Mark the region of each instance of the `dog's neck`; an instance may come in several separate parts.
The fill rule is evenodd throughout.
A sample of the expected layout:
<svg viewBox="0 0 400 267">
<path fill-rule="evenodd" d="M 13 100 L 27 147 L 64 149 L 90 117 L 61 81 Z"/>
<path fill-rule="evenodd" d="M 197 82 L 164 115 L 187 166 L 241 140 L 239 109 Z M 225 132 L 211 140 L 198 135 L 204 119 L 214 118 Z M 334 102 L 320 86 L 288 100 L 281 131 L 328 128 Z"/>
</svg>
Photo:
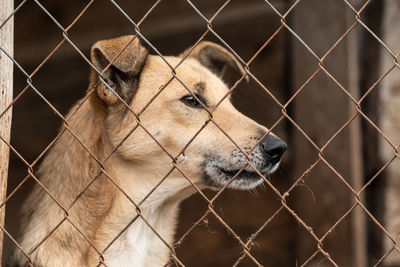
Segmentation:
<svg viewBox="0 0 400 267">
<path fill-rule="evenodd" d="M 186 181 L 178 176 L 177 172 L 173 172 L 159 185 L 150 183 L 149 181 L 158 181 L 162 179 L 163 175 L 152 172 L 150 166 L 148 174 L 141 172 L 142 177 L 135 177 L 135 166 L 131 166 L 129 162 L 122 160 L 117 157 L 111 157 L 107 166 L 119 166 L 116 168 L 109 168 L 110 177 L 118 177 L 119 184 L 120 188 L 124 190 L 124 194 L 118 191 L 114 200 L 113 206 L 102 224 L 97 231 L 97 235 L 102 237 L 103 243 L 98 241 L 98 246 L 101 248 L 109 247 L 104 254 L 105 260 L 108 266 L 161 266 L 167 262 L 170 254 L 170 248 L 172 244 L 175 231 L 179 203 L 194 192 L 193 187 Z M 110 246 L 109 242 L 115 238 L 118 234 L 122 235 L 113 243 Z M 154 191 L 151 190 L 156 187 Z"/>
<path fill-rule="evenodd" d="M 110 210 L 104 217 L 95 234 L 94 244 L 99 250 L 104 252 L 105 261 L 108 266 L 161 266 L 167 262 L 170 255 L 177 221 L 179 203 L 197 190 L 176 170 L 169 172 L 173 165 L 170 163 L 163 166 L 159 163 L 156 169 L 153 162 L 170 162 L 168 158 L 164 160 L 152 158 L 148 163 L 141 161 L 139 165 L 133 161 L 125 159 L 116 151 L 108 158 L 108 154 L 115 148 L 104 134 L 99 141 L 103 150 L 99 152 L 99 159 L 109 158 L 104 165 L 107 175 L 108 184 L 112 180 L 112 184 L 114 195 Z M 99 259 L 98 255 L 92 250 L 93 259 Z M 98 261 L 93 263 L 97 265 Z M 168 173 L 167 177 L 163 177 Z"/>
</svg>

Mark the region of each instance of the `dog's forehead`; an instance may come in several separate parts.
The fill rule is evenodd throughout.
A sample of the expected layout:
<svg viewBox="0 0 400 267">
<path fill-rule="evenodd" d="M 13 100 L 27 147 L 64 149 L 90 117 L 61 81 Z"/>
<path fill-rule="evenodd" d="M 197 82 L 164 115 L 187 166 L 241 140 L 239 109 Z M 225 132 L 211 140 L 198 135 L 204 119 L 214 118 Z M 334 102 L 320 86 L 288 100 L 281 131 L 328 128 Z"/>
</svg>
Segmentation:
<svg viewBox="0 0 400 267">
<path fill-rule="evenodd" d="M 160 82 L 162 86 L 169 81 L 173 75 L 173 67 L 176 74 L 177 79 L 174 79 L 169 83 L 176 88 L 179 88 L 183 91 L 187 91 L 185 87 L 196 91 L 201 90 L 201 93 L 217 95 L 224 95 L 228 89 L 226 85 L 215 75 L 207 68 L 200 64 L 198 60 L 191 58 L 186 58 L 182 63 L 180 58 L 172 56 L 167 56 L 163 58 L 169 63 L 167 64 L 160 56 L 150 56 L 146 65 L 144 72 L 155 81 Z M 181 85 L 184 84 L 184 86 L 174 86 L 175 85 Z"/>
<path fill-rule="evenodd" d="M 170 77 L 174 71 L 180 79 L 190 78 L 194 78 L 200 76 L 209 76 L 210 74 L 207 68 L 203 67 L 196 59 L 186 58 L 183 62 L 181 58 L 170 56 L 165 56 L 163 60 L 160 56 L 150 56 L 146 65 L 147 69 L 151 69 L 153 72 Z"/>
</svg>

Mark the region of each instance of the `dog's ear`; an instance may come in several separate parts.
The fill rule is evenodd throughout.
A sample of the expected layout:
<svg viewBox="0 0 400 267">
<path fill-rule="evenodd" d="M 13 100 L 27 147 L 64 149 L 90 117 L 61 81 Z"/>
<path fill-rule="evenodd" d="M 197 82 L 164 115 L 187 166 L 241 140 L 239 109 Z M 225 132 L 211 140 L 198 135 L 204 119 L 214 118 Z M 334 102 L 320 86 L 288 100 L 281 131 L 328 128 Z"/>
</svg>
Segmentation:
<svg viewBox="0 0 400 267">
<path fill-rule="evenodd" d="M 235 70 L 241 76 L 247 73 L 243 67 L 235 57 L 235 56 L 226 49 L 219 45 L 208 41 L 202 41 L 191 51 L 188 49 L 179 56 L 184 57 L 189 53 L 191 53 L 187 56 L 195 58 L 204 66 L 210 69 L 214 73 L 220 77 L 222 77 L 225 71 L 227 66 Z M 246 76 L 246 80 L 248 81 L 248 76 Z"/>
<path fill-rule="evenodd" d="M 139 40 L 132 35 L 128 36 L 123 36 L 118 38 L 99 41 L 92 46 L 91 53 L 91 59 L 93 64 L 97 70 L 104 73 L 101 75 L 107 83 L 126 103 L 130 102 L 138 86 L 139 75 L 145 63 L 148 53 L 148 51 L 140 44 Z M 118 97 L 102 83 L 97 86 L 97 95 L 108 105 L 116 103 L 118 101 Z M 111 64 L 104 72 L 103 71 L 111 62 Z"/>
</svg>

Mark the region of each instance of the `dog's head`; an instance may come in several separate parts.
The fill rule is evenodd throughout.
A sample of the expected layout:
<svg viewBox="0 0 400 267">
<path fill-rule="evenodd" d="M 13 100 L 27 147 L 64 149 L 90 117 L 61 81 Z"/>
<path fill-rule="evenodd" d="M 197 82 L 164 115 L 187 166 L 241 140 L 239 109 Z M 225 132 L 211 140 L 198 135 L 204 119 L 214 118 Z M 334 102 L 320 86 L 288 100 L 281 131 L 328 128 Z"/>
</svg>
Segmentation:
<svg viewBox="0 0 400 267">
<path fill-rule="evenodd" d="M 117 151 L 118 156 L 131 164 L 144 169 L 158 180 L 167 174 L 173 164 L 177 165 L 170 179 L 183 179 L 181 172 L 185 173 L 193 183 L 219 188 L 223 186 L 242 169 L 229 187 L 248 190 L 263 182 L 258 173 L 267 174 L 274 172 L 278 167 L 281 157 L 287 146 L 283 141 L 271 133 L 266 136 L 267 129 L 241 113 L 230 102 L 228 86 L 220 79 L 225 67 L 230 67 L 241 73 L 245 72 L 234 56 L 221 46 L 208 42 L 202 42 L 192 50 L 187 51 L 178 57 L 161 57 L 148 54 L 147 50 L 132 35 L 119 38 L 97 42 L 92 49 L 91 55 L 94 66 L 101 72 L 107 67 L 102 76 L 108 86 L 99 81 L 98 74 L 92 72 L 92 88 L 96 88 L 98 99 L 106 109 L 106 135 L 114 147 L 123 142 Z M 129 109 L 139 114 L 137 118 Z M 128 108 L 120 100 L 124 101 L 130 107 Z M 188 57 L 180 63 L 183 56 Z"/>
</svg>

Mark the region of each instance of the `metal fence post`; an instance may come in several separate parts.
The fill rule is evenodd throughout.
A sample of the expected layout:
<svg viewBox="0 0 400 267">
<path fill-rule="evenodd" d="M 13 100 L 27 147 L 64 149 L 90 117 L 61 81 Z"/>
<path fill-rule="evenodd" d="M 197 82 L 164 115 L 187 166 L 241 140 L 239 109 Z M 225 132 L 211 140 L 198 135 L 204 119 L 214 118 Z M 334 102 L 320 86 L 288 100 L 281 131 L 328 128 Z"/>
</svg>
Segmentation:
<svg viewBox="0 0 400 267">
<path fill-rule="evenodd" d="M 13 96 L 13 63 L 4 53 L 0 51 L 0 120 L 0 137 L 9 143 L 10 137 L 11 127 L 12 109 L 10 108 L 1 116 L 7 107 L 11 103 Z M 11 55 L 13 55 L 13 36 L 14 32 L 13 17 L 3 25 L 4 22 L 7 18 L 13 12 L 14 2 L 13 0 L 6 0 L 4 1 L 0 1 L 0 47 L 6 51 Z M 4 201 L 6 197 L 7 189 L 8 166 L 9 160 L 9 147 L 4 141 L 0 141 L 0 204 Z M 0 225 L 4 226 L 5 207 L 0 210 Z M 0 260 L 2 259 L 3 239 L 3 232 L 0 230 Z"/>
</svg>

